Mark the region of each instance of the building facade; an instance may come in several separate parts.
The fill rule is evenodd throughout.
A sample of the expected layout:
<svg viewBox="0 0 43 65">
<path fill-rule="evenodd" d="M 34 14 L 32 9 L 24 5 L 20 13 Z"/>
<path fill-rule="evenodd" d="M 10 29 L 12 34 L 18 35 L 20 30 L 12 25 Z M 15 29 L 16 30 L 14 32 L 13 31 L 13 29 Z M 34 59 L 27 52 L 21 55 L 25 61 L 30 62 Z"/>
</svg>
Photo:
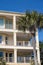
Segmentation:
<svg viewBox="0 0 43 65">
<path fill-rule="evenodd" d="M 27 29 L 25 35 L 23 31 L 19 29 L 17 22 L 18 21 L 20 16 L 24 16 L 24 14 L 11 12 L 0 11 L 0 57 L 2 57 L 7 61 L 5 62 L 9 65 L 20 64 L 21 65 L 21 64 L 25 65 L 29 65 L 31 56 L 33 58 L 34 57 L 33 50 L 32 42 L 30 40 L 29 42 L 29 38 L 31 37 L 31 35 L 30 33 Z M 38 32 L 36 32 L 36 44 L 37 56 L 37 60 L 39 64 L 40 62 L 40 57 L 39 44 L 38 36 Z"/>
</svg>

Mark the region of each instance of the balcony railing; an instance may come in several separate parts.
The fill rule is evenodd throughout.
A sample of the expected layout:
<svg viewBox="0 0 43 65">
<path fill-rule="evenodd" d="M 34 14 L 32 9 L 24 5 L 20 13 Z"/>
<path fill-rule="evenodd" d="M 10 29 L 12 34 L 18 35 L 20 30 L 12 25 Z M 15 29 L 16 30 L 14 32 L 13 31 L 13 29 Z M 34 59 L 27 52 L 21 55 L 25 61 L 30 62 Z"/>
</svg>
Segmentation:
<svg viewBox="0 0 43 65">
<path fill-rule="evenodd" d="M 11 43 L 7 43 L 7 44 L 4 45 L 12 46 L 15 45 Z"/>
<path fill-rule="evenodd" d="M 30 61 L 30 57 L 24 57 L 20 56 L 22 57 L 18 56 L 17 58 L 17 62 L 21 63 L 19 62 L 24 63 L 29 63 Z"/>
<path fill-rule="evenodd" d="M 33 45 L 29 42 L 31 41 L 17 41 L 17 46 L 31 46 Z"/>
<path fill-rule="evenodd" d="M 20 46 L 31 47 L 32 45 L 33 44 L 28 41 L 17 41 L 16 46 Z M 14 44 L 13 40 L 11 41 L 7 41 L 6 39 L 5 44 L 6 45 L 8 45 L 13 46 Z"/>
<path fill-rule="evenodd" d="M 9 41 L 6 40 L 5 43 L 5 45 L 10 45 L 10 46 L 14 45 L 13 42 L 13 40 Z"/>
</svg>

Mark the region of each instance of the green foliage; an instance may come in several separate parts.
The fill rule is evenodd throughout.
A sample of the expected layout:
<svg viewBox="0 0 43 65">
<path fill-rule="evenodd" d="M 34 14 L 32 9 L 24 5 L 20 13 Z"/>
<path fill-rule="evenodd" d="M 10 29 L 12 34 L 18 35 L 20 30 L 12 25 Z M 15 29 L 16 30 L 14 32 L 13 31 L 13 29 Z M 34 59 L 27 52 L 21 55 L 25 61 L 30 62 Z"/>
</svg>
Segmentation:
<svg viewBox="0 0 43 65">
<path fill-rule="evenodd" d="M 43 44 L 39 44 L 40 48 L 43 48 Z"/>
<path fill-rule="evenodd" d="M 43 42 L 39 41 L 40 45 L 39 43 L 40 48 L 43 48 Z"/>
<path fill-rule="evenodd" d="M 33 58 L 32 60 L 31 58 L 30 63 L 31 65 L 35 65 Z"/>
<path fill-rule="evenodd" d="M 27 29 L 31 30 L 29 29 L 34 30 L 36 29 L 34 28 L 43 28 L 43 14 L 39 13 L 36 11 L 31 11 L 33 12 L 27 11 L 26 11 L 25 15 L 21 17 L 20 17 L 18 22 L 19 28 L 20 28 L 25 31 Z"/>
<path fill-rule="evenodd" d="M 0 65 L 6 65 L 6 61 L 1 57 L 0 60 Z"/>
</svg>

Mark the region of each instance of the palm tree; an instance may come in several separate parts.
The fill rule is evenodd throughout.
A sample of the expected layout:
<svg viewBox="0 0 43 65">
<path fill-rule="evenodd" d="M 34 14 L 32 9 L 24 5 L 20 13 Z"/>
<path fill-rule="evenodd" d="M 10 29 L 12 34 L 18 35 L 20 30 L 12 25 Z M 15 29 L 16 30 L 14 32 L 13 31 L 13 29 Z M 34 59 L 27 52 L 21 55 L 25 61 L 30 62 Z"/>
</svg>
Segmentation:
<svg viewBox="0 0 43 65">
<path fill-rule="evenodd" d="M 34 37 L 35 37 L 35 35 L 38 28 L 43 28 L 43 15 L 39 13 L 37 13 L 36 11 L 32 11 L 32 12 L 26 11 L 26 14 L 25 15 L 19 18 L 19 20 L 17 24 L 19 25 L 19 28 L 21 28 L 25 32 L 25 30 L 28 28 L 28 29 L 30 32 L 34 31 L 34 34 L 33 33 L 30 34 L 32 35 L 32 39 L 34 41 Z M 37 65 L 37 58 L 36 58 L 36 48 L 35 48 L 35 43 L 33 47 L 33 51 L 34 51 L 34 61 L 35 61 L 35 65 Z M 34 42 L 33 42 L 34 43 Z"/>
<path fill-rule="evenodd" d="M 43 15 L 38 13 L 35 11 L 34 10 L 31 14 L 31 18 L 32 26 L 30 28 L 33 30 L 34 30 L 34 35 L 32 35 L 33 43 L 35 43 L 34 40 L 34 38 L 37 31 L 38 33 L 38 28 L 41 28 L 39 29 L 43 28 Z M 38 63 L 37 62 L 36 49 L 35 47 L 37 46 L 34 44 L 33 45 L 34 50 L 33 48 L 34 53 L 34 57 L 35 63 L 37 65 Z M 33 28 L 34 29 L 32 29 L 32 28 Z"/>
</svg>

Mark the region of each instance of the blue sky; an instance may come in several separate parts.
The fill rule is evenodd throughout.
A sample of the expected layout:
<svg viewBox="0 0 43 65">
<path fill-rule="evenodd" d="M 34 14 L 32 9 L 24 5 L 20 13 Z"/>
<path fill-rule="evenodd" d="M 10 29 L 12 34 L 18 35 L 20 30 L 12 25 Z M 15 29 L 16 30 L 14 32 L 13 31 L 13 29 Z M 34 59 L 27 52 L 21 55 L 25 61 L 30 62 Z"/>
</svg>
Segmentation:
<svg viewBox="0 0 43 65">
<path fill-rule="evenodd" d="M 43 28 L 40 32 L 39 30 L 39 40 L 43 42 Z"/>
<path fill-rule="evenodd" d="M 27 10 L 36 10 L 40 12 L 43 12 L 43 0 L 0 0 L 0 10 L 5 10 L 12 11 L 23 12 Z"/>
<path fill-rule="evenodd" d="M 12 11 L 17 12 L 25 12 L 27 10 L 31 10 L 29 11 L 35 10 L 39 12 L 43 13 L 43 0 L 0 0 L 0 10 Z M 43 41 L 43 32 L 42 30 L 39 34 L 39 40 Z"/>
</svg>

